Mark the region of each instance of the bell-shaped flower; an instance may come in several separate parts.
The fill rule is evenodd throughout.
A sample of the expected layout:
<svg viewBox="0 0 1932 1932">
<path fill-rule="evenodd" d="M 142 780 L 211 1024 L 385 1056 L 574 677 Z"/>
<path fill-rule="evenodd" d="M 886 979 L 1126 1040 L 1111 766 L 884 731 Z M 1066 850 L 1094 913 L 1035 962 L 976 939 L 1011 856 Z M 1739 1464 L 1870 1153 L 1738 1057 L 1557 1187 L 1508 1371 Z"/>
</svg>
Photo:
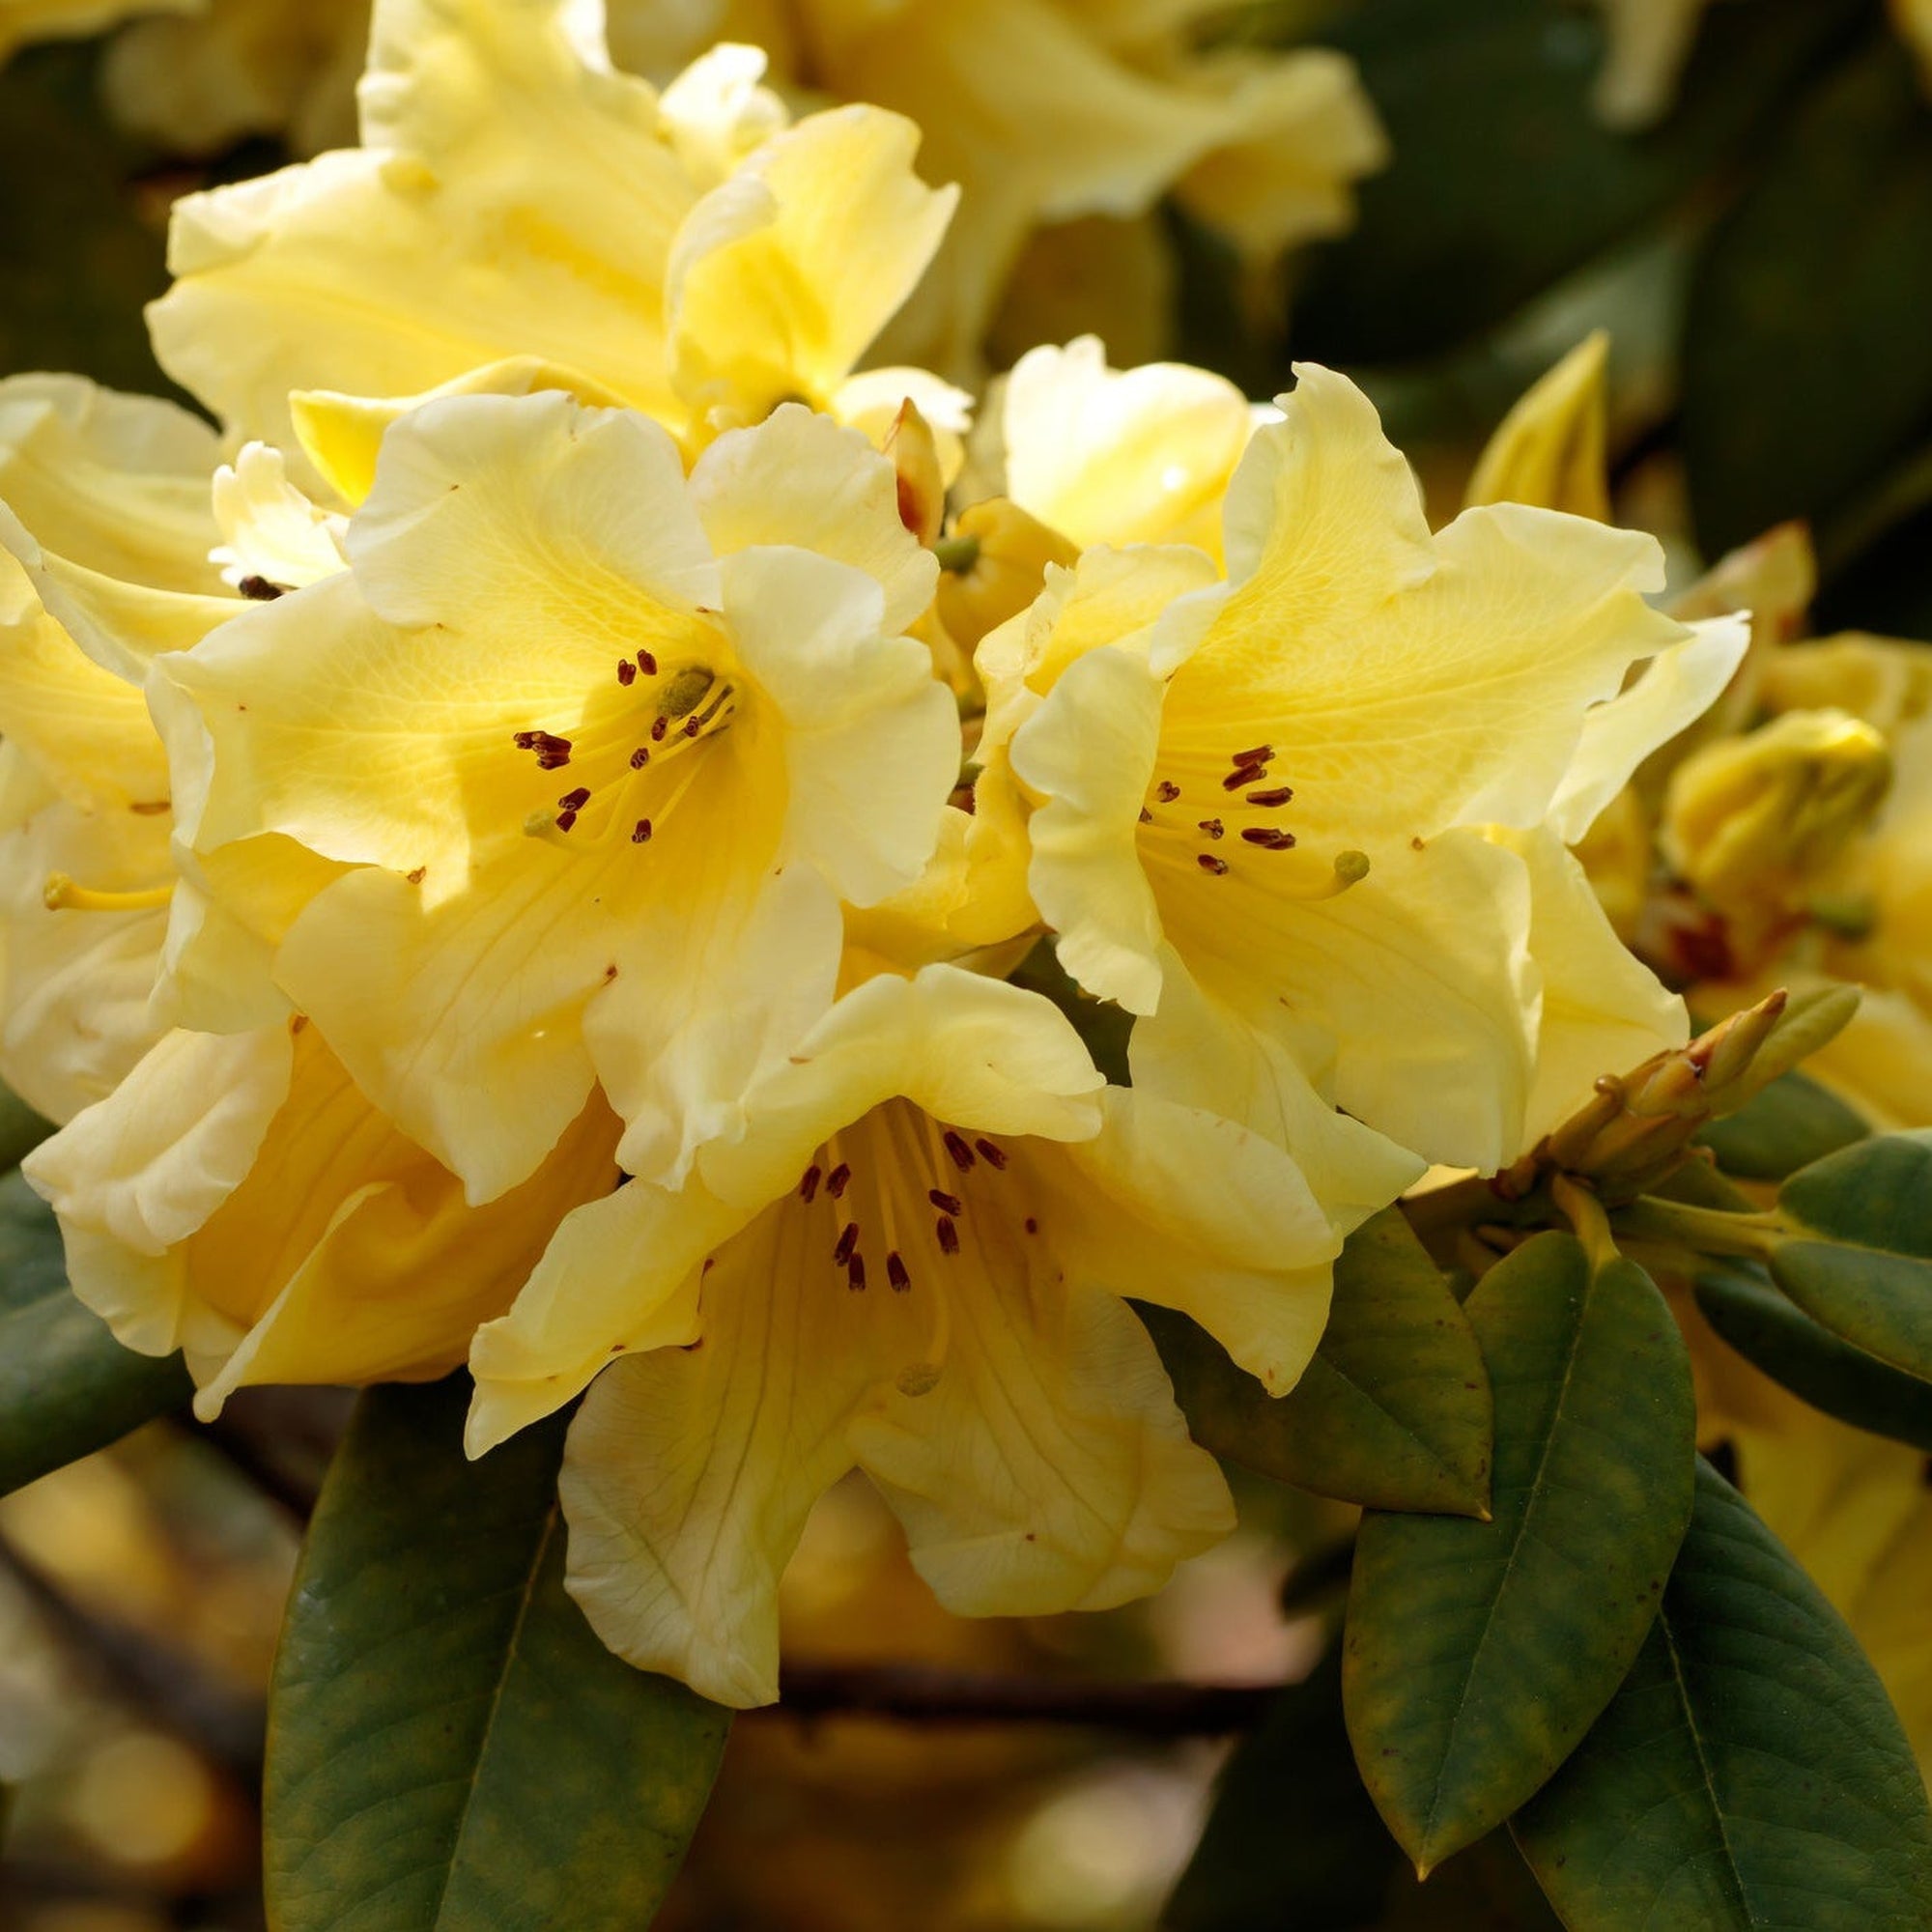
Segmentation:
<svg viewBox="0 0 1932 1932">
<path fill-rule="evenodd" d="M 755 0 L 668 10 L 648 0 L 613 0 L 611 39 L 621 62 L 663 74 L 720 34 L 756 41 L 770 50 L 777 70 L 834 99 L 875 102 L 909 116 L 924 130 L 929 166 L 964 189 L 959 213 L 931 271 L 889 337 L 899 351 L 969 379 L 977 375 L 986 330 L 1030 236 L 1045 225 L 1103 216 L 1120 248 L 1132 252 L 1147 242 L 1145 218 L 1169 192 L 1263 264 L 1293 243 L 1349 227 L 1354 182 L 1386 161 L 1386 141 L 1350 61 L 1326 49 L 1201 51 L 1200 29 L 1219 9 L 1213 0 L 1179 0 L 1151 8 L 1101 0 L 790 0 L 777 7 Z"/>
<path fill-rule="evenodd" d="M 212 1418 L 236 1387 L 250 1384 L 435 1378 L 462 1362 L 476 1325 L 506 1309 L 563 1214 L 615 1186 L 615 1118 L 594 1097 L 532 1177 L 481 1208 L 466 1204 L 461 1183 L 368 1103 L 312 1026 L 301 1017 L 236 1035 L 169 1031 L 108 1096 L 84 1111 L 26 1159 L 24 1173 L 59 1214 L 71 1287 L 129 1349 L 158 1356 L 181 1350 L 197 1385 L 196 1412 Z"/>
<path fill-rule="evenodd" d="M 61 1122 L 112 1090 L 162 1030 L 149 1009 L 172 891 L 170 773 L 141 691 L 149 653 L 186 642 L 233 610 L 208 554 L 218 533 L 210 509 L 210 480 L 219 453 L 213 433 L 187 412 L 158 399 L 117 395 L 75 378 L 22 376 L 0 382 L 0 1076 L 43 1114 Z"/>
<path fill-rule="evenodd" d="M 570 1527 L 569 1585 L 609 1645 L 640 1666 L 676 1673 L 708 1696 L 743 1706 L 777 1695 L 777 1583 L 815 1498 L 855 1465 L 869 1475 L 906 1526 L 913 1561 L 948 1607 L 968 1614 L 1033 1614 L 1114 1605 L 1160 1587 L 1176 1562 L 1224 1535 L 1234 1518 L 1220 1471 L 1189 1439 L 1155 1352 L 1122 1295 L 1184 1309 L 1277 1392 L 1293 1385 L 1321 1337 L 1338 1236 L 1294 1163 L 1264 1136 L 1141 1091 L 1105 1087 L 1070 1025 L 1041 996 L 943 965 L 862 984 L 751 1092 L 743 1138 L 704 1149 L 679 1192 L 638 1181 L 570 1216 L 510 1315 L 478 1331 L 469 1447 L 482 1451 L 591 1385 L 571 1434 L 560 1492 Z"/>
<path fill-rule="evenodd" d="M 1413 477 L 1358 389 L 1329 371 L 1304 366 L 1282 423 L 1259 431 L 1231 486 L 1226 512 L 1227 582 L 1204 554 L 1179 547 L 1091 553 L 979 653 L 989 689 L 987 741 L 1033 799 L 1031 891 L 1075 978 L 1160 1027 L 1168 981 L 1183 973 L 1249 1037 L 1269 1038 L 1332 1081 L 1330 1096 L 1351 1114 L 1433 1160 L 1487 1169 L 1517 1152 L 1534 1122 L 1543 987 L 1532 943 L 1532 860 L 1514 845 L 1561 820 L 1561 842 L 1580 835 L 1657 736 L 1681 727 L 1683 704 L 1707 702 L 1743 651 L 1741 625 L 1701 636 L 1649 609 L 1639 593 L 1662 577 L 1654 540 L 1517 504 L 1471 510 L 1432 535 Z M 1671 649 L 1696 650 L 1665 678 L 1618 696 L 1633 667 Z M 1616 948 L 1599 912 L 1591 942 Z"/>
<path fill-rule="evenodd" d="M 156 355 L 237 434 L 291 449 L 288 396 L 317 388 L 368 397 L 413 396 L 510 355 L 535 355 L 568 367 L 700 443 L 725 424 L 754 421 L 786 397 L 836 407 L 858 356 L 909 292 L 942 235 L 954 197 L 926 188 L 911 171 L 919 131 L 895 114 L 851 106 L 784 127 L 781 104 L 756 82 L 763 58 L 751 49 L 722 47 L 664 94 L 609 67 L 598 0 L 377 0 L 360 103 L 362 145 L 177 203 L 169 246 L 176 287 L 150 311 Z"/>
<path fill-rule="evenodd" d="M 870 906 L 916 880 L 932 855 L 960 757 L 956 706 L 906 628 L 930 601 L 935 564 L 899 523 L 893 468 L 857 434 L 794 405 L 712 443 L 688 479 L 671 437 L 644 416 L 543 394 L 452 396 L 403 418 L 386 434 L 372 491 L 345 527 L 350 569 L 250 610 L 156 671 L 156 704 L 173 718 L 183 839 L 230 916 L 274 937 L 273 976 L 376 1104 L 486 1201 L 531 1175 L 600 1080 L 628 1127 L 620 1159 L 631 1173 L 676 1172 L 696 1141 L 735 1131 L 742 1092 L 821 1014 L 836 989 L 843 903 Z"/>
</svg>

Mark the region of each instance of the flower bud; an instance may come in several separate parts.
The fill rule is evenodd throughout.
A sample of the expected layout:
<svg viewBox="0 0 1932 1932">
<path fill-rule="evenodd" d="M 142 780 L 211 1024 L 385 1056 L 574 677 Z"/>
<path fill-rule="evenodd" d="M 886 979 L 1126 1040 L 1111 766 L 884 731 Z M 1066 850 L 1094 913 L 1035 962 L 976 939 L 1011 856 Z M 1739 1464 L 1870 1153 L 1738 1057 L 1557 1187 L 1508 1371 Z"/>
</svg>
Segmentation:
<svg viewBox="0 0 1932 1932">
<path fill-rule="evenodd" d="M 1791 712 L 1741 739 L 1719 741 L 1702 748 L 1674 773 L 1666 799 L 1662 835 L 1664 854 L 1677 872 L 1716 908 L 1749 929 L 1774 923 L 1801 908 L 1804 890 L 1830 869 L 1856 836 L 1869 827 L 1891 782 L 1892 760 L 1883 734 L 1843 711 Z"/>
<path fill-rule="evenodd" d="M 1030 605 L 1042 587 L 1048 564 L 1073 565 L 1079 554 L 1070 542 L 1007 498 L 995 497 L 971 506 L 956 519 L 952 542 L 939 548 L 944 569 L 938 591 L 938 611 L 950 634 L 963 648 L 972 649 L 983 636 Z"/>
</svg>

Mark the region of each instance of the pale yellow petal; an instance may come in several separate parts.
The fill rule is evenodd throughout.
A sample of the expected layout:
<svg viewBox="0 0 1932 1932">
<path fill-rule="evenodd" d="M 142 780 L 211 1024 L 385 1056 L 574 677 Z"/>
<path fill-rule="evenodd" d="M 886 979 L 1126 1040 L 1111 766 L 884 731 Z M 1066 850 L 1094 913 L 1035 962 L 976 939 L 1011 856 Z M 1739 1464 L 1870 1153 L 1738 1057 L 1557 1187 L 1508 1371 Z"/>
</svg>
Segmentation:
<svg viewBox="0 0 1932 1932">
<path fill-rule="evenodd" d="M 1552 367 L 1517 401 L 1481 453 L 1464 497 L 1468 507 L 1512 500 L 1608 522 L 1610 514 L 1606 459 L 1608 333 L 1598 328 Z"/>
</svg>

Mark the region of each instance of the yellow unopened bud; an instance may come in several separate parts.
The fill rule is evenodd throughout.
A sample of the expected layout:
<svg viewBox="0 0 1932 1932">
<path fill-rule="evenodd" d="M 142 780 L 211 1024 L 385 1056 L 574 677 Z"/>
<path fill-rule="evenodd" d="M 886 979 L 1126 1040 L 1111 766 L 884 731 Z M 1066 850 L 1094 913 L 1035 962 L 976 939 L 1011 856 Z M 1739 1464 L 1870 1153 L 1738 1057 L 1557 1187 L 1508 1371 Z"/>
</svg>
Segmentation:
<svg viewBox="0 0 1932 1932">
<path fill-rule="evenodd" d="M 892 460 L 896 470 L 898 510 L 902 524 L 923 544 L 931 545 L 939 534 L 944 520 L 946 486 L 937 441 L 931 426 L 910 398 L 903 400 L 883 445 L 883 453 Z"/>
<path fill-rule="evenodd" d="M 1600 329 L 1584 340 L 1522 395 L 1494 433 L 1479 460 L 1467 489 L 1466 501 L 1471 506 L 1512 501 L 1608 521 L 1609 505 L 1605 453 L 1607 335 Z"/>
<path fill-rule="evenodd" d="M 1664 853 L 1675 871 L 1718 910 L 1751 926 L 1761 926 L 1802 907 L 1806 888 L 1831 868 L 1856 836 L 1869 827 L 1890 784 L 1893 764 L 1883 734 L 1843 711 L 1791 712 L 1745 737 L 1706 745 L 1676 770 L 1666 798 L 1662 835 Z"/>
<path fill-rule="evenodd" d="M 1079 552 L 1069 541 L 1006 498 L 992 498 L 971 506 L 956 519 L 951 541 L 934 547 L 945 568 L 938 591 L 938 611 L 950 635 L 969 651 L 986 634 L 1030 605 L 1042 587 L 1048 564 L 1072 566 Z"/>
<path fill-rule="evenodd" d="M 1777 712 L 1833 708 L 1849 712 L 1889 735 L 1932 710 L 1932 656 L 1922 644 L 1892 640 L 1861 633 L 1844 633 L 1821 641 L 1793 644 L 1767 656 L 1759 693 L 1766 707 Z"/>
</svg>

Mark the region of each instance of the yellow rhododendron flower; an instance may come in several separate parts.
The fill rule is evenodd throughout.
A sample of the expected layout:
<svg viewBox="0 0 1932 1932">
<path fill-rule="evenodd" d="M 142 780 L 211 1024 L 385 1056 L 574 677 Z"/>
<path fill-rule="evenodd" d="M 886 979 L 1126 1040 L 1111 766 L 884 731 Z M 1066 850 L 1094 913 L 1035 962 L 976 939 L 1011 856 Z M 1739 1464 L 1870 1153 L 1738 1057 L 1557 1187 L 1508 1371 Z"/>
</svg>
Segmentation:
<svg viewBox="0 0 1932 1932">
<path fill-rule="evenodd" d="M 1337 1103 L 1432 1160 L 1493 1168 L 1555 1119 L 1539 1059 L 1619 1065 L 1577 1041 L 1538 1044 L 1573 1009 L 1545 999 L 1531 910 L 1543 878 L 1542 919 L 1561 926 L 1562 976 L 1602 991 L 1631 983 L 1618 945 L 1563 851 L 1526 849 L 1548 826 L 1559 846 L 1580 837 L 1642 754 L 1727 678 L 1746 641 L 1738 624 L 1696 634 L 1650 610 L 1638 594 L 1662 579 L 1654 540 L 1520 505 L 1474 509 L 1432 536 L 1414 480 L 1358 389 L 1329 371 L 1306 366 L 1282 421 L 1258 432 L 1227 496 L 1225 582 L 1205 554 L 1178 547 L 1091 552 L 979 653 L 989 690 L 988 743 L 1033 797 L 1031 889 L 1069 969 L 1089 990 L 1137 1011 L 1153 1053 L 1176 981 L 1194 980 L 1227 1039 L 1267 1040 L 1331 1078 Z M 1618 1038 L 1681 1039 L 1683 1013 L 1644 975 L 1638 1009 L 1616 1020 Z M 1662 676 L 1618 696 L 1633 666 L 1662 656 Z"/>
<path fill-rule="evenodd" d="M 1299 242 L 1346 230 L 1352 217 L 1352 183 L 1386 162 L 1386 142 L 1350 61 L 1326 49 L 1198 51 L 1194 41 L 1218 9 L 1205 0 L 1145 8 L 1084 0 L 968 0 L 943 7 L 911 0 L 726 0 L 672 11 L 645 0 L 619 0 L 611 8 L 611 41 L 620 61 L 648 72 L 667 73 L 713 38 L 736 37 L 768 46 L 779 70 L 817 96 L 876 102 L 910 116 L 925 130 L 929 166 L 964 188 L 960 213 L 933 271 L 895 334 L 906 352 L 949 370 L 975 371 L 988 325 L 1030 235 L 1043 225 L 1106 216 L 1129 254 L 1143 245 L 1138 221 L 1169 191 L 1261 261 Z"/>
<path fill-rule="evenodd" d="M 1606 464 L 1608 335 L 1598 329 L 1563 357 L 1520 397 L 1484 449 L 1470 480 L 1464 499 L 1469 506 L 1515 501 L 1608 522 L 1610 517 Z"/>
<path fill-rule="evenodd" d="M 1001 453 L 1007 493 L 1016 504 L 1082 548 L 1098 544 L 1186 543 L 1220 555 L 1222 502 L 1254 430 L 1280 415 L 1272 407 L 1252 405 L 1226 379 L 1205 370 L 1168 362 L 1121 371 L 1108 368 L 1103 345 L 1091 335 L 1061 349 L 1041 346 L 1023 356 L 1007 378 L 1001 415 Z"/>
<path fill-rule="evenodd" d="M 1225 1535 L 1234 1515 L 1219 1469 L 1189 1440 L 1149 1336 L 1120 1297 L 1130 1294 L 1186 1311 L 1277 1391 L 1293 1384 L 1321 1334 L 1337 1236 L 1293 1162 L 1263 1137 L 1145 1091 L 1105 1087 L 1068 1023 L 1038 996 L 942 966 L 862 985 L 748 1095 L 744 1137 L 704 1150 L 680 1194 L 639 1181 L 571 1216 L 512 1313 L 477 1334 L 472 1453 L 594 1384 L 572 1430 L 561 1492 L 571 1528 L 569 1585 L 609 1645 L 640 1666 L 669 1671 L 727 1704 L 764 1703 L 777 1695 L 776 1585 L 814 1499 L 855 1464 L 869 1473 L 905 1524 L 915 1564 L 949 1607 L 969 1614 L 1034 1614 L 1116 1604 L 1159 1587 L 1177 1561 Z"/>
<path fill-rule="evenodd" d="M 167 921 L 172 781 L 140 689 L 146 663 L 131 653 L 90 656 L 64 622 L 99 649 L 91 611 L 131 594 L 127 584 L 154 584 L 212 621 L 227 610 L 209 552 L 218 533 L 209 501 L 217 440 L 195 416 L 157 399 L 116 395 L 74 378 L 25 376 L 0 381 L 0 833 L 7 884 L 0 915 L 0 1076 L 43 1114 L 61 1122 L 110 1092 L 159 1035 L 148 1005 Z"/>
<path fill-rule="evenodd" d="M 922 644 L 901 635 L 930 601 L 935 565 L 898 522 L 894 469 L 856 434 L 794 405 L 712 443 L 687 480 L 673 440 L 646 417 L 547 394 L 451 397 L 410 414 L 387 432 L 374 488 L 345 528 L 350 569 L 252 610 L 158 671 L 200 726 L 183 734 L 183 838 L 205 867 L 268 836 L 296 843 L 320 879 L 264 866 L 233 890 L 227 908 L 275 940 L 273 977 L 376 1103 L 487 1201 L 531 1174 L 600 1079 L 629 1127 L 620 1159 L 635 1174 L 677 1169 L 699 1139 L 733 1131 L 744 1087 L 818 1017 L 832 997 L 841 950 L 840 903 L 873 904 L 915 880 L 932 854 L 960 756 L 956 709 Z"/>
<path fill-rule="evenodd" d="M 594 1098 L 531 1178 L 480 1208 L 467 1205 L 460 1181 L 368 1103 L 313 1027 L 300 1020 L 237 1035 L 169 1032 L 112 1093 L 30 1154 L 22 1171 L 59 1214 L 72 1289 L 129 1348 L 157 1356 L 181 1350 L 197 1384 L 196 1412 L 208 1418 L 242 1384 L 433 1379 L 462 1363 L 477 1324 L 508 1307 L 563 1214 L 614 1187 L 617 1122 Z"/>
<path fill-rule="evenodd" d="M 897 115 L 860 105 L 815 115 L 788 128 L 753 49 L 719 47 L 664 93 L 611 70 L 602 45 L 600 10 L 569 0 L 381 0 L 360 95 L 363 146 L 177 203 L 169 245 L 176 285 L 150 312 L 156 355 L 237 433 L 290 448 L 289 393 L 319 388 L 368 397 L 412 396 L 511 355 L 541 356 L 573 370 L 698 443 L 792 397 L 837 411 L 857 359 L 918 279 L 945 229 L 955 194 L 927 188 L 911 171 L 919 131 Z M 876 379 L 853 398 L 853 412 L 880 405 Z M 922 398 L 943 412 L 949 392 L 927 379 Z M 916 374 L 896 384 L 900 394 L 922 392 Z"/>
</svg>

